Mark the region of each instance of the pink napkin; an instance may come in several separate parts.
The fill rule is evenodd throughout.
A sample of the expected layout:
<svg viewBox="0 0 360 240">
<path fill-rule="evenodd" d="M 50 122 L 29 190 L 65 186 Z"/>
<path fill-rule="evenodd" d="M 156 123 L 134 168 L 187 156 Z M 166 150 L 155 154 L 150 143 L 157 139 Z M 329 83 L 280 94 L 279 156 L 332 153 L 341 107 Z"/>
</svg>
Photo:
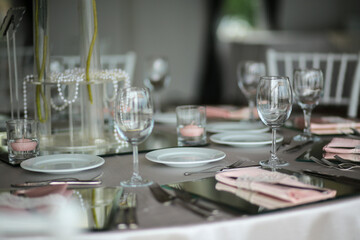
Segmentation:
<svg viewBox="0 0 360 240">
<path fill-rule="evenodd" d="M 32 198 L 37 197 L 41 197 L 52 194 L 58 194 L 68 197 L 72 194 L 72 190 L 67 190 L 67 184 L 62 184 L 60 185 L 55 185 L 31 188 L 29 189 L 24 189 L 18 190 L 13 193 L 16 195 L 20 195 Z"/>
<path fill-rule="evenodd" d="M 349 128 L 353 128 L 360 129 L 360 122 L 356 122 L 352 120 L 343 118 L 341 117 L 322 117 L 318 119 L 314 119 L 311 123 L 311 132 L 315 134 L 322 135 L 350 133 L 353 131 Z"/>
<path fill-rule="evenodd" d="M 255 204 L 271 209 L 280 208 L 302 204 L 326 199 L 334 197 L 336 194 L 336 190 L 324 189 L 327 192 L 321 192 L 310 189 L 300 189 L 295 187 L 306 187 L 320 189 L 314 186 L 305 184 L 299 181 L 293 176 L 277 172 L 272 172 L 256 167 L 254 168 L 244 168 L 223 172 L 216 174 L 216 178 L 220 183 L 216 185 L 217 189 L 231 192 Z M 277 184 L 284 184 L 293 186 L 293 187 L 274 185 Z"/>
<path fill-rule="evenodd" d="M 323 157 L 327 159 L 334 159 L 334 155 L 338 155 L 343 158 L 346 159 L 359 162 L 360 160 L 360 155 L 358 155 L 360 152 L 360 140 L 355 139 L 341 138 L 333 138 L 328 144 L 323 147 L 323 151 L 324 151 Z"/>
<path fill-rule="evenodd" d="M 0 210 L 8 212 L 27 212 L 31 213 L 36 212 L 51 212 L 58 205 L 65 202 L 71 196 L 72 192 L 71 190 L 67 190 L 67 184 L 61 185 L 47 186 L 28 189 L 18 190 L 11 194 L 7 192 L 0 194 Z"/>
<path fill-rule="evenodd" d="M 206 114 L 207 118 L 219 118 L 237 120 L 245 119 L 249 119 L 250 114 L 249 113 L 249 108 L 247 107 L 235 110 L 228 107 L 222 107 L 206 106 Z M 256 108 L 254 108 L 254 117 L 258 119 L 258 114 Z"/>
</svg>

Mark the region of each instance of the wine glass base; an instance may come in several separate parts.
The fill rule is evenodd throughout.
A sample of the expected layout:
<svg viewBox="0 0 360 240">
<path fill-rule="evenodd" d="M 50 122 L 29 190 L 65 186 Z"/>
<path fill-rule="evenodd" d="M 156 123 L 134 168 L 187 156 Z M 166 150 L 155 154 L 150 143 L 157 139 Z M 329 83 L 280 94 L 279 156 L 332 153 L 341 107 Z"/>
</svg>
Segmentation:
<svg viewBox="0 0 360 240">
<path fill-rule="evenodd" d="M 264 160 L 259 162 L 259 164 L 263 167 L 270 168 L 274 169 L 279 168 L 286 166 L 290 165 L 289 164 L 288 162 L 280 159 L 275 161 L 273 160 Z"/>
<path fill-rule="evenodd" d="M 124 187 L 145 187 L 149 186 L 153 184 L 153 181 L 148 180 L 144 179 L 139 179 L 135 180 L 131 179 L 132 180 L 128 180 L 120 182 L 120 185 Z"/>
<path fill-rule="evenodd" d="M 293 140 L 299 142 L 303 142 L 310 141 L 317 142 L 321 141 L 321 138 L 316 136 L 311 135 L 311 136 L 306 135 L 302 134 L 300 134 L 295 136 L 294 135 Z"/>
</svg>

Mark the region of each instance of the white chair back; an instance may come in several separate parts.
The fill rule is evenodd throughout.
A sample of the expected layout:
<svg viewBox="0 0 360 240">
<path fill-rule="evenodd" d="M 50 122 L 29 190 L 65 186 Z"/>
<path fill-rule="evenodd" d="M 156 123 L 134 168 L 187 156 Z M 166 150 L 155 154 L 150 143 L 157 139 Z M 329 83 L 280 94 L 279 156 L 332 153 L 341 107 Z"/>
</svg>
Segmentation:
<svg viewBox="0 0 360 240">
<path fill-rule="evenodd" d="M 318 68 L 322 69 L 324 76 L 324 93 L 321 104 L 328 105 L 344 105 L 348 106 L 347 116 L 356 118 L 359 104 L 360 84 L 360 54 L 338 53 L 316 53 L 294 52 L 279 52 L 273 49 L 268 49 L 266 53 L 268 72 L 269 75 L 286 75 L 292 80 L 293 70 L 297 68 Z"/>
</svg>

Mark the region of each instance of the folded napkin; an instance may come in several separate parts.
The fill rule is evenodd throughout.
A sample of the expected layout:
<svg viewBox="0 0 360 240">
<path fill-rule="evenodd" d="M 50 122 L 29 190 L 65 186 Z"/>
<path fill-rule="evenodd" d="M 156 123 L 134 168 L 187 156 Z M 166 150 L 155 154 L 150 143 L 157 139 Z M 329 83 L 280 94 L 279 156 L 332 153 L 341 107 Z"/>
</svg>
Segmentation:
<svg viewBox="0 0 360 240">
<path fill-rule="evenodd" d="M 80 221 L 80 211 L 79 206 L 70 200 L 71 190 L 67 190 L 67 185 L 47 186 L 22 190 L 18 190 L 14 192 L 2 192 L 0 195 L 0 239 L 3 234 L 9 236 L 27 236 L 33 234 L 43 234 L 61 237 L 61 239 L 68 239 L 68 237 L 73 236 L 80 230 L 78 222 Z"/>
<path fill-rule="evenodd" d="M 62 185 L 46 186 L 28 189 L 18 190 L 12 194 L 7 192 L 0 194 L 0 210 L 11 211 L 11 210 L 20 211 L 30 212 L 43 211 L 52 211 L 52 208 L 57 205 L 62 203 L 67 200 L 68 197 L 71 196 L 72 192 L 71 190 L 67 190 L 67 184 Z"/>
<path fill-rule="evenodd" d="M 219 118 L 237 120 L 245 119 L 249 119 L 250 113 L 249 107 L 245 107 L 240 109 L 232 109 L 229 107 L 220 107 L 210 106 L 206 106 L 206 114 L 207 118 Z M 254 108 L 254 117 L 258 119 L 258 114 L 256 108 Z"/>
<path fill-rule="evenodd" d="M 311 126 L 310 124 L 311 131 L 312 133 L 320 135 L 341 134 L 348 133 L 352 133 L 352 130 L 349 128 L 353 128 L 360 129 L 360 122 L 356 122 L 352 120 L 343 118 L 341 117 L 333 116 L 329 116 L 327 117 L 315 118 L 311 120 Z"/>
<path fill-rule="evenodd" d="M 359 162 L 360 160 L 360 148 L 360 140 L 355 139 L 341 138 L 333 138 L 328 144 L 323 147 L 323 151 L 324 151 L 323 157 L 327 159 L 334 159 L 334 155 L 338 155 L 343 158 L 346 159 Z"/>
<path fill-rule="evenodd" d="M 218 173 L 215 177 L 219 182 L 216 186 L 217 189 L 231 192 L 257 205 L 270 209 L 274 209 L 298 205 L 317 201 L 335 197 L 336 193 L 335 190 L 319 188 L 298 181 L 296 177 L 281 173 L 269 171 L 256 167 L 254 168 L 244 168 Z M 316 190 L 317 189 L 325 190 L 321 192 Z M 300 189 L 302 188 L 313 188 L 311 189 Z"/>
</svg>

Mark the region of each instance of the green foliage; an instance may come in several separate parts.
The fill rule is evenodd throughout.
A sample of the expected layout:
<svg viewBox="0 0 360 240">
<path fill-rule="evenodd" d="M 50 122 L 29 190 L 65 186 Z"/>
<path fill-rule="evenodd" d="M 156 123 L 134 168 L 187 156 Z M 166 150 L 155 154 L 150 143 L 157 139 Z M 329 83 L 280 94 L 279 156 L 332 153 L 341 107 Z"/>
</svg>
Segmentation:
<svg viewBox="0 0 360 240">
<path fill-rule="evenodd" d="M 223 14 L 226 15 L 236 16 L 241 18 L 249 22 L 250 25 L 254 26 L 255 22 L 255 15 L 257 3 L 257 0 L 225 0 L 223 7 Z"/>
</svg>

